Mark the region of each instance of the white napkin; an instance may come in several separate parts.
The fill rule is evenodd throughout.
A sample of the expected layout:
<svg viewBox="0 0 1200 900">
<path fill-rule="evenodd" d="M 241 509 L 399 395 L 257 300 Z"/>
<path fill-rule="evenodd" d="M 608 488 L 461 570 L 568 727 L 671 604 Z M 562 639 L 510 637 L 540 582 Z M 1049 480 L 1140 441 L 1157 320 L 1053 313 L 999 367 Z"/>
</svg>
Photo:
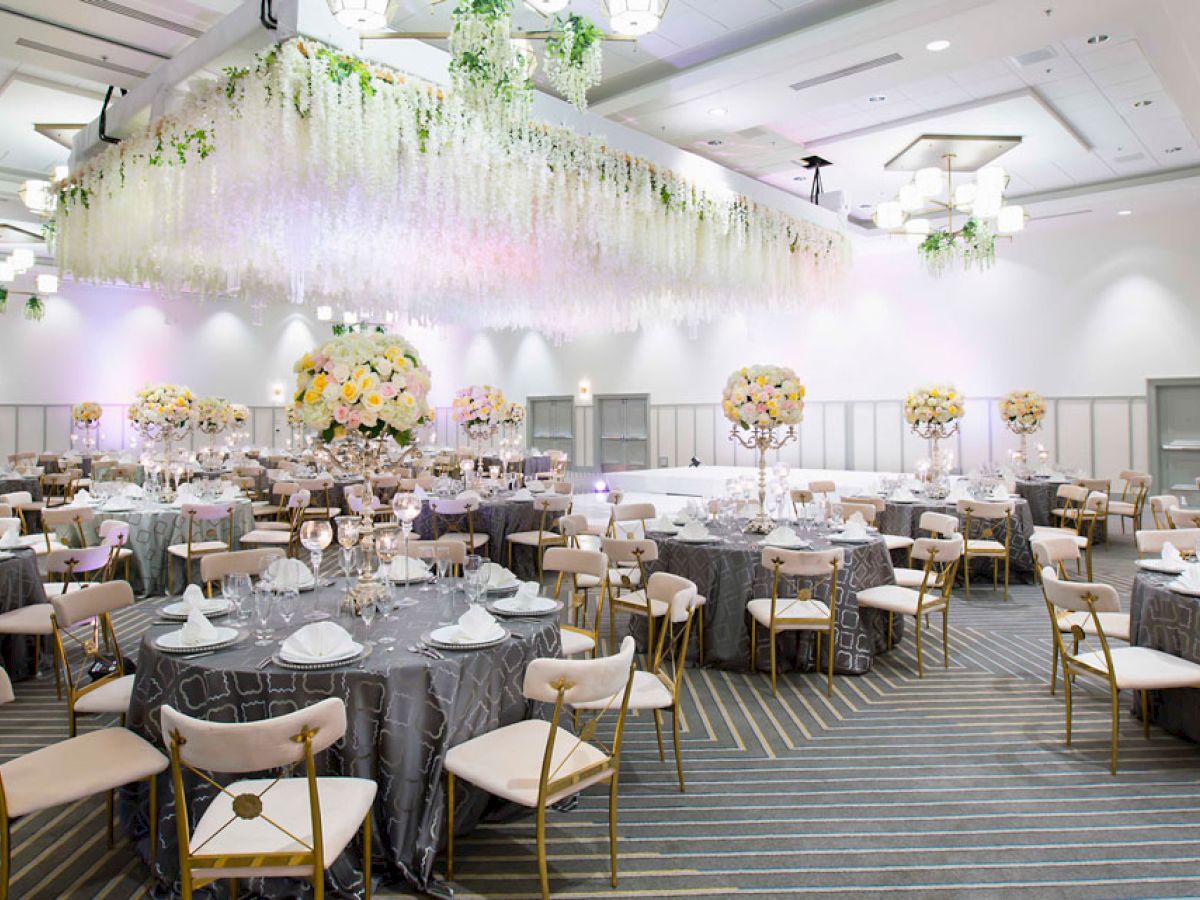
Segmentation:
<svg viewBox="0 0 1200 900">
<path fill-rule="evenodd" d="M 281 656 L 288 661 L 299 662 L 320 662 L 327 659 L 338 658 L 351 654 L 355 650 L 356 646 L 349 633 L 336 623 L 329 621 L 320 621 L 303 626 L 285 640 L 281 647 Z"/>
<path fill-rule="evenodd" d="M 535 580 L 521 583 L 515 596 L 512 601 L 512 605 L 517 608 L 524 609 L 531 609 L 538 605 L 540 586 Z"/>
<path fill-rule="evenodd" d="M 426 578 L 431 574 L 429 567 L 424 560 L 402 556 L 394 559 L 390 564 L 389 575 L 392 580 L 399 581 L 407 581 Z"/>
<path fill-rule="evenodd" d="M 490 562 L 483 565 L 485 571 L 487 588 L 491 590 L 510 588 L 518 583 L 516 576 L 502 565 Z"/>
<path fill-rule="evenodd" d="M 865 525 L 860 514 L 856 514 L 845 525 L 841 533 L 844 538 L 858 540 L 866 539 L 868 536 Z"/>
<path fill-rule="evenodd" d="M 428 495 L 426 489 L 419 484 L 414 486 L 412 493 L 414 496 L 421 499 L 425 499 Z"/>
<path fill-rule="evenodd" d="M 1178 563 L 1182 561 L 1181 553 L 1172 542 L 1168 541 L 1162 545 L 1161 557 L 1164 562 L 1174 563 Z"/>
<path fill-rule="evenodd" d="M 19 537 L 17 532 L 19 526 L 13 525 L 6 529 L 2 537 L 0 537 L 0 548 L 7 549 L 18 548 L 24 546 Z"/>
<path fill-rule="evenodd" d="M 1174 584 L 1178 587 L 1190 591 L 1196 592 L 1200 591 L 1200 564 L 1192 564 L 1187 566 L 1183 572 L 1176 578 Z"/>
<path fill-rule="evenodd" d="M 991 496 L 991 500 L 995 502 L 1004 501 L 1008 500 L 1010 495 L 1006 487 L 999 485 L 993 489 Z"/>
<path fill-rule="evenodd" d="M 664 513 L 660 513 L 657 518 L 650 523 L 649 530 L 653 531 L 670 532 L 675 531 L 675 526 L 672 518 Z"/>
<path fill-rule="evenodd" d="M 80 489 L 75 493 L 72 503 L 73 506 L 77 506 L 90 505 L 94 500 L 87 489 Z"/>
<path fill-rule="evenodd" d="M 769 545 L 786 545 L 798 543 L 798 537 L 792 528 L 785 526 L 775 527 L 764 539 L 763 543 Z"/>
<path fill-rule="evenodd" d="M 186 588 L 182 596 L 182 601 L 187 604 L 190 610 L 200 609 L 204 607 L 206 603 L 204 595 L 199 586 L 194 584 L 189 584 Z"/>
<path fill-rule="evenodd" d="M 478 503 L 482 501 L 481 495 L 476 490 L 464 490 L 456 495 L 456 500 L 472 503 Z"/>
<path fill-rule="evenodd" d="M 459 618 L 457 623 L 460 635 L 468 641 L 480 641 L 485 640 L 493 634 L 497 624 L 495 618 L 481 606 L 473 606 Z"/>
<path fill-rule="evenodd" d="M 527 483 L 526 488 L 528 492 L 536 494 L 545 492 L 547 489 L 546 485 L 540 480 L 532 480 Z"/>
<path fill-rule="evenodd" d="M 517 501 L 529 501 L 533 500 L 532 492 L 527 488 L 523 487 L 513 493 L 511 499 Z"/>
<path fill-rule="evenodd" d="M 143 499 L 145 492 L 141 485 L 131 484 L 124 489 L 123 494 L 127 497 L 134 499 Z"/>
<path fill-rule="evenodd" d="M 902 486 L 893 492 L 892 497 L 893 500 L 906 502 L 916 499 L 910 489 L 906 486 Z"/>
<path fill-rule="evenodd" d="M 679 532 L 679 537 L 689 540 L 700 540 L 708 537 L 708 533 L 706 527 L 701 523 L 693 520 L 686 523 Z"/>
<path fill-rule="evenodd" d="M 108 511 L 128 511 L 133 509 L 133 500 L 128 497 L 121 496 L 112 498 L 105 503 L 102 508 Z"/>
<path fill-rule="evenodd" d="M 861 512 L 854 512 L 846 522 L 846 527 L 856 526 L 865 532 L 867 525 L 866 521 Z"/>
<path fill-rule="evenodd" d="M 276 560 L 269 565 L 266 571 L 273 589 L 277 591 L 297 591 L 311 583 L 311 570 L 301 560 L 284 558 Z"/>
<path fill-rule="evenodd" d="M 187 620 L 181 630 L 180 635 L 180 641 L 183 645 L 192 646 L 213 643 L 217 638 L 217 631 L 215 626 L 211 623 L 198 606 L 193 604 L 190 609 Z"/>
</svg>

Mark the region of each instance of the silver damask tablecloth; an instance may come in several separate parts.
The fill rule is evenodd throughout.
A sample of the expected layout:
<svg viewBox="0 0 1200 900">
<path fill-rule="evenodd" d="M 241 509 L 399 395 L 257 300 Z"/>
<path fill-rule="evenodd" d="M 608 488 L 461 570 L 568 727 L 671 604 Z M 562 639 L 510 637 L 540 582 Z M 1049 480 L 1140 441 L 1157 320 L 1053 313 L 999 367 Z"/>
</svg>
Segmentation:
<svg viewBox="0 0 1200 900">
<path fill-rule="evenodd" d="M 8 612 L 35 603 L 45 603 L 46 599 L 34 552 L 27 550 L 12 552 L 0 551 L 0 613 Z M 30 636 L 0 635 L 0 661 L 12 680 L 22 680 L 35 674 L 35 642 L 40 639 Z M 49 662 L 51 651 L 51 639 L 47 636 L 41 638 L 43 657 Z"/>
<path fill-rule="evenodd" d="M 369 778 L 378 783 L 373 828 L 375 874 L 436 895 L 449 896 L 448 889 L 433 878 L 435 856 L 444 843 L 445 790 L 441 767 L 447 749 L 481 734 L 539 713 L 539 708 L 523 699 L 521 688 L 525 668 L 533 658 L 560 655 L 559 634 L 555 618 L 505 620 L 512 636 L 494 648 L 462 652 L 445 651 L 445 660 L 434 660 L 407 650 L 430 628 L 455 619 L 467 608 L 461 592 L 452 598 L 420 593 L 420 603 L 398 613 L 395 621 L 376 620 L 368 637 L 373 641 L 389 633 L 397 638 L 391 648 L 377 643 L 363 664 L 321 672 L 295 672 L 272 664 L 260 670 L 258 664 L 278 650 L 278 644 L 258 648 L 249 637 L 232 649 L 190 660 L 160 652 L 153 645 L 154 638 L 179 625 L 152 627 L 142 640 L 128 726 L 154 744 L 161 745 L 159 710 L 164 703 L 193 716 L 221 722 L 253 721 L 298 710 L 330 696 L 343 697 L 348 707 L 347 737 L 317 759 L 324 774 Z M 174 800 L 167 772 L 159 780 L 160 813 L 155 874 L 163 897 L 178 874 Z M 328 873 L 331 897 L 360 897 L 362 890 L 359 850 L 356 841 Z M 485 793 L 465 786 L 456 799 L 457 833 L 470 829 L 495 802 Z M 127 788 L 122 818 L 146 854 L 144 786 Z M 254 881 L 255 896 L 284 897 L 312 896 L 297 880 Z M 213 793 L 189 789 L 191 822 L 196 822 Z M 362 637 L 362 623 L 348 624 Z M 298 618 L 280 638 L 303 623 Z M 325 596 L 320 600 L 326 609 L 333 599 Z"/>
<path fill-rule="evenodd" d="M 751 599 L 770 596 L 772 573 L 761 565 L 762 537 L 710 526 L 710 533 L 721 539 L 716 543 L 694 544 L 662 536 L 660 541 L 658 569 L 690 579 L 707 600 L 704 610 L 705 642 L 705 664 L 731 670 L 748 671 L 750 663 L 750 620 L 745 608 Z M 883 539 L 876 539 L 867 544 L 833 544 L 819 537 L 811 547 L 818 550 L 839 546 L 845 550 L 846 563 L 839 576 L 835 629 L 835 671 L 844 674 L 862 674 L 870 669 L 875 655 L 887 649 L 887 614 L 877 609 L 859 609 L 856 598 L 858 590 L 894 582 L 892 567 Z M 778 637 L 777 664 L 781 671 L 813 669 L 815 641 L 812 633 L 792 632 Z M 769 671 L 769 637 L 763 628 L 758 630 L 757 667 Z M 898 644 L 903 635 L 902 617 L 895 618 L 894 639 Z M 828 601 L 828 585 L 825 581 L 813 595 L 817 599 Z M 794 584 L 784 581 L 794 597 Z"/>
<path fill-rule="evenodd" d="M 482 551 L 492 562 L 508 565 L 507 536 L 516 532 L 537 530 L 541 522 L 541 512 L 536 509 L 532 501 L 512 500 L 508 493 L 485 499 L 472 517 L 476 534 L 487 534 L 489 539 Z M 515 574 L 524 580 L 537 579 L 536 553 L 532 547 L 514 546 L 513 558 Z M 428 503 L 424 503 L 420 517 L 414 522 L 414 531 L 427 539 L 433 538 L 432 515 Z M 554 514 L 548 517 L 548 521 L 556 521 L 560 515 Z"/>
<path fill-rule="evenodd" d="M 884 533 L 915 538 L 923 535 L 919 529 L 920 516 L 928 511 L 957 516 L 961 524 L 966 518 L 957 512 L 955 502 L 921 500 L 913 503 L 899 503 L 888 499 L 885 510 L 877 517 L 877 524 Z M 1035 532 L 1029 503 L 1023 498 L 1014 498 L 1014 510 L 1010 549 L 1010 578 L 1014 581 L 1033 582 L 1034 564 L 1030 540 Z M 972 576 L 991 580 L 992 564 L 990 559 L 974 558 L 972 562 Z M 970 537 L 982 538 L 989 523 L 973 519 Z M 1004 524 L 1001 520 L 999 524 L 991 523 L 996 530 L 994 539 L 1002 541 Z"/>
<path fill-rule="evenodd" d="M 1139 570 L 1134 579 L 1130 605 L 1131 633 L 1130 644 L 1159 650 L 1200 664 L 1200 599 L 1177 593 L 1167 586 L 1174 576 Z M 1200 743 L 1200 689 L 1182 688 L 1148 692 L 1150 720 L 1170 732 Z M 1132 706 L 1135 716 L 1140 717 L 1140 700 L 1135 694 Z"/>
<path fill-rule="evenodd" d="M 1053 509 L 1061 505 L 1057 497 L 1058 488 L 1070 482 L 1036 478 L 1032 479 L 1016 479 L 1016 492 L 1029 503 L 1033 523 L 1038 526 L 1058 526 L 1062 524 L 1052 518 L 1051 514 Z M 1107 538 L 1107 519 L 1096 523 L 1095 538 L 1097 543 L 1104 543 Z"/>
</svg>

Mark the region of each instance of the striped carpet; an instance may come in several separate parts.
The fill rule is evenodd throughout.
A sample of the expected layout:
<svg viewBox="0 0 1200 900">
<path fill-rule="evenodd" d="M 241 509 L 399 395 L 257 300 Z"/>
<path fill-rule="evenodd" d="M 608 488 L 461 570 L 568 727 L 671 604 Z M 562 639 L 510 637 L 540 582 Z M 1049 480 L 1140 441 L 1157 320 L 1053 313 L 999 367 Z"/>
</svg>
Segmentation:
<svg viewBox="0 0 1200 900">
<path fill-rule="evenodd" d="M 1108 775 L 1108 699 L 1097 687 L 1079 682 L 1074 747 L 1064 748 L 1062 700 L 1047 693 L 1049 638 L 1045 609 L 1037 588 L 1017 586 L 1008 602 L 984 589 L 952 607 L 951 669 L 942 670 L 939 641 L 928 642 L 925 680 L 917 680 L 910 645 L 900 647 L 863 678 L 838 677 L 831 701 L 817 675 L 784 676 L 777 701 L 766 677 L 693 669 L 686 684 L 685 795 L 677 791 L 672 761 L 659 763 L 651 717 L 632 718 L 627 734 L 620 795 L 620 883 L 615 891 L 608 886 L 605 791 L 587 792 L 576 810 L 550 815 L 551 888 L 556 897 L 860 896 L 889 890 L 905 896 L 1036 897 L 1200 897 L 1200 748 L 1153 729 L 1148 743 L 1122 703 L 1120 775 Z M 146 871 L 124 841 L 109 853 L 103 835 L 104 802 L 97 799 L 23 820 L 15 826 L 13 897 L 127 898 L 147 895 Z M 538 896 L 531 819 L 485 825 L 457 842 L 456 893 L 465 897 L 514 898 Z M 18 702 L 0 710 L 0 755 L 4 758 L 65 736 L 65 717 L 49 679 L 17 685 Z M 1132 555 L 1128 539 L 1120 539 L 1097 558 L 1097 576 L 1118 586 L 1127 603 Z M 120 621 L 127 650 L 149 617 L 135 608 Z M 376 897 L 409 896 L 381 888 Z"/>
</svg>

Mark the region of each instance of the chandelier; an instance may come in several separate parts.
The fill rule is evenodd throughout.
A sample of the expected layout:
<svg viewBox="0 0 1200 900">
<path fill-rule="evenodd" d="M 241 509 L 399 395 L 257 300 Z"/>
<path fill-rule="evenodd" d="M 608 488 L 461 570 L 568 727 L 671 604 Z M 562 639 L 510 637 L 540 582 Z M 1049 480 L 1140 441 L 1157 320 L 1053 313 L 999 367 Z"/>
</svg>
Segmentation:
<svg viewBox="0 0 1200 900">
<path fill-rule="evenodd" d="M 1025 210 L 1021 205 L 1005 203 L 1008 175 L 994 160 L 1022 141 L 1017 137 L 922 135 L 886 165 L 885 169 L 915 170 L 912 180 L 902 186 L 895 199 L 879 203 L 872 218 L 877 226 L 890 232 L 919 238 L 918 251 L 932 274 L 939 275 L 953 264 L 984 269 L 994 262 L 996 237 L 1009 237 L 1025 228 Z M 934 229 L 930 216 L 946 217 L 946 226 Z M 973 181 L 964 177 L 967 172 L 976 172 Z M 956 228 L 956 213 L 964 217 Z M 938 165 L 926 165 L 936 159 Z"/>
</svg>

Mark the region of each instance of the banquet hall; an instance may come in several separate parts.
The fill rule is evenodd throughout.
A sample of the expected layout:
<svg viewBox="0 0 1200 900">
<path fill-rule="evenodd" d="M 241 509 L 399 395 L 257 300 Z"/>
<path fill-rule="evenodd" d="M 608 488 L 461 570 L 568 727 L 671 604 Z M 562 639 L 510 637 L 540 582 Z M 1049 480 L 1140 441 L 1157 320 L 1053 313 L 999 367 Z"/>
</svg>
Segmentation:
<svg viewBox="0 0 1200 900">
<path fill-rule="evenodd" d="M 1 0 L 0 5 L 0 898 L 730 897 L 1200 897 L 1200 299 L 1200 4 L 1192 0 Z"/>
</svg>

